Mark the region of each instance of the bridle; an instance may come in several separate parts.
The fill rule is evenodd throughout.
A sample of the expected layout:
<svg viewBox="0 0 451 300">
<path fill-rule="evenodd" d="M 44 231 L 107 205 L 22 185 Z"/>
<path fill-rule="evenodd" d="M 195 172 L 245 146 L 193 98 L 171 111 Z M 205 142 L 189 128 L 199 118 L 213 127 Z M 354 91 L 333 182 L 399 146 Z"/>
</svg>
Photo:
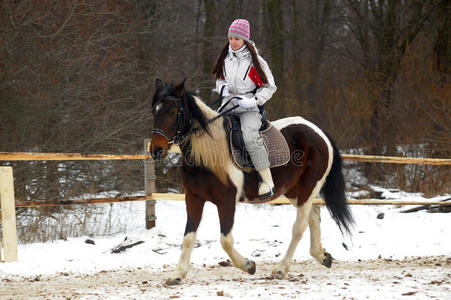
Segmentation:
<svg viewBox="0 0 451 300">
<path fill-rule="evenodd" d="M 192 126 L 193 121 L 190 117 L 189 124 L 189 129 L 184 133 L 182 128 L 184 123 L 184 110 L 183 106 L 182 99 L 177 97 L 171 96 L 166 96 L 163 100 L 177 101 L 179 102 L 176 119 L 175 123 L 171 130 L 171 131 L 176 133 L 171 139 L 170 135 L 163 130 L 159 128 L 155 128 L 152 130 L 152 134 L 158 134 L 168 140 L 168 145 L 173 144 L 177 145 L 187 137 L 192 134 L 196 132 L 198 129 Z M 222 109 L 233 99 L 239 97 L 234 97 L 229 100 L 226 104 L 222 106 L 220 110 L 219 109 L 220 114 L 209 120 L 208 119 L 207 125 L 233 110 L 237 108 L 240 105 L 235 105 L 229 109 L 225 110 L 226 111 L 221 112 Z"/>
<path fill-rule="evenodd" d="M 183 126 L 184 120 L 184 110 L 181 99 L 173 96 L 168 96 L 163 99 L 166 100 L 175 101 L 179 102 L 176 119 L 175 123 L 171 130 L 171 131 L 176 133 L 175 134 L 171 139 L 170 135 L 163 130 L 159 128 L 155 128 L 152 130 L 152 134 L 158 134 L 162 136 L 168 140 L 168 144 L 173 144 L 179 145 L 180 141 L 184 139 L 184 136 L 182 132 L 183 128 L 180 128 Z"/>
</svg>

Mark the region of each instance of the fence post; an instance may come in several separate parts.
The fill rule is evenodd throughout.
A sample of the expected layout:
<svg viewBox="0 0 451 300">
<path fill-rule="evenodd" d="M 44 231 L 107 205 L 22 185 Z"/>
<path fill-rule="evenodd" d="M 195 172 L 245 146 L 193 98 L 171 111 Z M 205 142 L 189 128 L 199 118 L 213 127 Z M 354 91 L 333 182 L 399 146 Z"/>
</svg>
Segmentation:
<svg viewBox="0 0 451 300">
<path fill-rule="evenodd" d="M 12 167 L 7 166 L 5 167 L 0 167 L 0 202 L 1 212 L 2 234 L 3 258 L 5 262 L 15 262 L 18 260 L 17 249 L 17 237 L 16 218 L 15 207 L 14 188 Z M 1 258 L 1 248 L 0 246 L 0 260 Z"/>
<path fill-rule="evenodd" d="M 155 181 L 156 178 L 155 173 L 155 163 L 153 159 L 148 159 L 144 161 L 144 170 L 145 192 L 146 196 L 150 196 L 154 192 L 156 188 Z M 145 224 L 146 222 L 146 229 L 150 229 L 155 227 L 156 221 L 155 207 L 156 201 L 154 200 L 148 200 L 145 205 L 146 209 Z M 144 139 L 144 148 L 146 153 L 149 153 L 150 139 Z"/>
</svg>

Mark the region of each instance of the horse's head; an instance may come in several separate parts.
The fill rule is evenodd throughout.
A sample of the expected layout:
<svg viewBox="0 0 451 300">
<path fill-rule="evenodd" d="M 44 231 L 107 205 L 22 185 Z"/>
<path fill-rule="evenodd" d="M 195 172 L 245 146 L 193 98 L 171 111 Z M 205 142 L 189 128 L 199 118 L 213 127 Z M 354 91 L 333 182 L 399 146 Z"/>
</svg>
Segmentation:
<svg viewBox="0 0 451 300">
<path fill-rule="evenodd" d="M 155 84 L 156 88 L 152 103 L 152 110 L 154 121 L 150 148 L 150 152 L 153 159 L 160 159 L 166 157 L 168 149 L 172 143 L 178 143 L 178 140 L 183 132 L 186 121 L 186 116 L 184 104 L 184 97 L 185 93 L 184 86 L 184 81 L 175 87 L 169 86 L 161 81 L 160 79 L 157 79 Z"/>
</svg>

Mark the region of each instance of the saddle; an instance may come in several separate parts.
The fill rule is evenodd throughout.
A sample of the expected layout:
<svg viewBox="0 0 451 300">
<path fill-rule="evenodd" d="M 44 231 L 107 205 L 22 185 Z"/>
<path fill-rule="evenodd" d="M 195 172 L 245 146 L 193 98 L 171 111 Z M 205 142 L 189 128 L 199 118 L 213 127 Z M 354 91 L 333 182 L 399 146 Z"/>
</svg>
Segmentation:
<svg viewBox="0 0 451 300">
<path fill-rule="evenodd" d="M 235 115 L 225 115 L 225 123 L 226 135 L 229 137 L 228 142 L 229 145 L 233 163 L 240 169 L 245 172 L 249 173 L 255 169 L 251 160 L 250 156 L 246 150 L 245 146 L 239 117 Z M 267 151 L 270 164 L 270 168 L 281 166 L 287 164 L 290 159 L 290 153 L 288 145 L 284 137 L 278 129 L 273 126 L 270 122 L 264 119 L 260 130 L 263 140 L 264 145 Z"/>
</svg>

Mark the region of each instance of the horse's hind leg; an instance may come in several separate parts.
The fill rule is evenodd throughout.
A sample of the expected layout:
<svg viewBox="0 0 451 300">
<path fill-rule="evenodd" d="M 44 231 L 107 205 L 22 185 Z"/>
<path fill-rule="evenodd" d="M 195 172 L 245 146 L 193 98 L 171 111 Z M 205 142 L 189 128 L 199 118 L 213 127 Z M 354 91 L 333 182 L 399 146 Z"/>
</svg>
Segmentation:
<svg viewBox="0 0 451 300">
<path fill-rule="evenodd" d="M 194 247 L 196 240 L 196 232 L 200 223 L 204 205 L 205 202 L 201 199 L 194 196 L 187 191 L 186 196 L 186 202 L 187 220 L 185 232 L 182 247 L 182 252 L 175 270 L 167 280 L 165 284 L 171 285 L 175 285 L 180 284 L 185 277 L 189 269 L 192 250 Z"/>
<path fill-rule="evenodd" d="M 308 218 L 312 205 L 313 199 L 309 199 L 305 204 L 297 208 L 297 214 L 295 222 L 292 228 L 292 239 L 289 246 L 287 251 L 284 257 L 278 265 L 273 269 L 272 273 L 273 277 L 281 279 L 285 276 L 289 269 L 291 265 L 293 256 L 295 252 L 297 246 L 302 237 L 305 230 L 308 224 Z M 289 199 L 294 205 L 296 200 L 297 199 Z"/>
<path fill-rule="evenodd" d="M 320 205 L 313 205 L 312 209 L 311 209 L 309 217 L 310 239 L 310 252 L 311 256 L 315 258 L 319 263 L 329 268 L 331 267 L 332 263 L 332 256 L 322 247 L 321 242 L 320 218 Z"/>
<path fill-rule="evenodd" d="M 218 212 L 220 221 L 221 235 L 220 239 L 221 245 L 224 250 L 230 258 L 234 266 L 252 275 L 256 273 L 256 266 L 254 262 L 244 257 L 238 253 L 235 249 L 233 245 L 233 241 L 232 230 L 234 222 L 235 207 L 236 205 L 234 200 L 228 202 L 226 201 L 217 205 Z"/>
</svg>

